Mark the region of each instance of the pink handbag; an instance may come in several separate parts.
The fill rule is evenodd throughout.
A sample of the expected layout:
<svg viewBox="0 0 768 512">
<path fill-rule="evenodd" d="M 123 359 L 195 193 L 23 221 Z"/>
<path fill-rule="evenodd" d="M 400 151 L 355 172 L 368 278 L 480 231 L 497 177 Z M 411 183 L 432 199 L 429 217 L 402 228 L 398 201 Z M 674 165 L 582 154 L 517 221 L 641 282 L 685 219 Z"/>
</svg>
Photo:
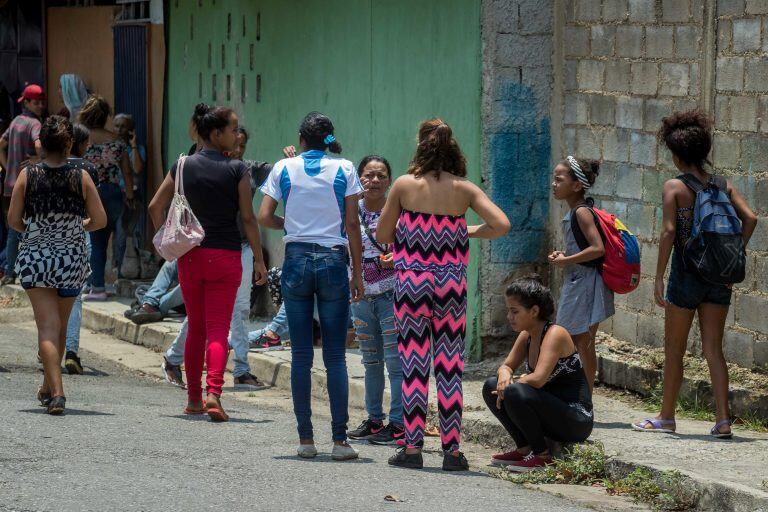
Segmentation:
<svg viewBox="0 0 768 512">
<path fill-rule="evenodd" d="M 192 211 L 190 206 L 184 195 L 183 176 L 183 169 L 186 156 L 181 156 L 178 161 L 176 175 L 174 196 L 171 203 L 165 223 L 158 231 L 153 238 L 153 243 L 158 253 L 167 261 L 174 261 L 202 243 L 205 234 L 202 226 Z"/>
</svg>

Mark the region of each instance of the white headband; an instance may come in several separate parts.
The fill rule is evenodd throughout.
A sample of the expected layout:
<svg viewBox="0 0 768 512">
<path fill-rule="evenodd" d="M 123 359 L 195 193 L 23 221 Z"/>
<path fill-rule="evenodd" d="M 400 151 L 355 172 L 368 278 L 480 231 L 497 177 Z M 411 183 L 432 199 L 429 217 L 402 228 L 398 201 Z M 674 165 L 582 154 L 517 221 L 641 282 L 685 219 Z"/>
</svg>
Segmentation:
<svg viewBox="0 0 768 512">
<path fill-rule="evenodd" d="M 569 155 L 566 159 L 569 164 L 571 169 L 580 183 L 581 183 L 584 189 L 588 189 L 591 188 L 591 184 L 582 170 L 578 162 L 574 157 Z"/>
</svg>

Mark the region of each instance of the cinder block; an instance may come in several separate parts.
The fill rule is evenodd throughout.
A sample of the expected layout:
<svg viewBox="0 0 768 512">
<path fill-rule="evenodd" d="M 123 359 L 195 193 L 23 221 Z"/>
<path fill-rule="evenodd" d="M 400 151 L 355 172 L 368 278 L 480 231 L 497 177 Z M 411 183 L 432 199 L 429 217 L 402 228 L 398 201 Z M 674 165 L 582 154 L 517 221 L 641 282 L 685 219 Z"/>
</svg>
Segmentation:
<svg viewBox="0 0 768 512">
<path fill-rule="evenodd" d="M 629 151 L 630 139 L 628 130 L 619 128 L 607 129 L 604 139 L 603 148 L 603 156 L 604 160 L 619 162 L 627 162 L 629 159 Z"/>
<path fill-rule="evenodd" d="M 732 23 L 730 19 L 720 19 L 717 24 L 717 50 L 720 55 L 730 52 L 732 41 Z"/>
<path fill-rule="evenodd" d="M 619 61 L 609 61 L 605 63 L 605 90 L 615 92 L 629 92 L 630 88 L 630 81 L 631 75 L 629 62 L 623 60 Z"/>
<path fill-rule="evenodd" d="M 590 194 L 596 196 L 613 196 L 615 193 L 617 169 L 618 164 L 604 160 L 601 164 L 600 169 L 600 173 L 594 185 L 590 190 Z"/>
<path fill-rule="evenodd" d="M 731 91 L 739 91 L 743 88 L 744 80 L 744 58 L 740 57 L 721 57 L 717 59 L 716 70 L 716 86 L 718 90 Z"/>
<path fill-rule="evenodd" d="M 764 56 L 759 58 L 749 58 L 745 60 L 745 90 L 759 92 L 768 92 L 768 60 Z"/>
<path fill-rule="evenodd" d="M 519 0 L 519 13 L 520 11 L 519 25 L 521 34 L 552 34 L 552 25 L 553 9 L 552 0 Z"/>
<path fill-rule="evenodd" d="M 601 16 L 601 2 L 593 0 L 575 0 L 575 18 L 580 21 L 598 21 Z"/>
<path fill-rule="evenodd" d="M 565 149 L 567 154 L 574 154 L 576 151 L 576 128 L 564 128 L 563 132 Z"/>
<path fill-rule="evenodd" d="M 731 129 L 739 131 L 757 131 L 758 105 L 757 97 L 739 96 L 735 96 L 731 98 Z"/>
<path fill-rule="evenodd" d="M 629 18 L 631 22 L 647 23 L 656 21 L 655 6 L 655 0 L 629 0 Z"/>
<path fill-rule="evenodd" d="M 631 91 L 636 94 L 653 95 L 657 94 L 659 83 L 659 68 L 657 63 L 653 62 L 636 62 L 631 64 L 632 84 Z"/>
<path fill-rule="evenodd" d="M 643 50 L 643 27 L 637 26 L 632 26 L 622 25 L 617 27 L 616 36 L 616 55 L 624 57 L 638 57 L 642 56 Z"/>
<path fill-rule="evenodd" d="M 650 57 L 667 58 L 672 55 L 674 50 L 673 39 L 673 27 L 669 26 L 646 26 L 646 55 Z"/>
<path fill-rule="evenodd" d="M 638 328 L 642 323 L 642 317 L 654 312 L 655 307 L 654 296 L 654 280 L 643 276 L 640 281 L 637 289 L 628 296 L 630 309 L 631 308 L 646 314 L 640 316 Z M 637 335 L 641 335 L 639 331 Z"/>
<path fill-rule="evenodd" d="M 579 128 L 577 131 L 577 142 L 576 146 L 579 157 L 599 160 L 601 157 L 602 135 L 599 131 L 587 128 Z"/>
<path fill-rule="evenodd" d="M 616 195 L 621 198 L 630 199 L 641 199 L 642 195 L 642 176 L 643 172 L 640 168 L 626 164 L 617 166 Z"/>
<path fill-rule="evenodd" d="M 613 336 L 620 340 L 631 342 L 635 342 L 637 338 L 638 320 L 638 315 L 632 312 L 617 310 L 617 311 L 613 318 Z"/>
<path fill-rule="evenodd" d="M 604 21 L 621 21 L 626 20 L 629 12 L 627 0 L 603 0 L 602 12 Z"/>
<path fill-rule="evenodd" d="M 677 170 L 672 157 L 672 154 L 669 150 L 664 143 L 659 143 L 657 149 L 657 166 L 666 171 L 677 171 Z"/>
<path fill-rule="evenodd" d="M 517 33 L 499 33 L 496 37 L 496 44 L 494 61 L 498 66 L 515 67 L 524 67 L 529 66 L 533 63 L 544 66 L 551 63 L 552 47 L 552 39 L 551 35 L 521 35 Z"/>
<path fill-rule="evenodd" d="M 715 109 L 714 128 L 720 130 L 727 130 L 730 126 L 730 98 L 727 96 L 722 96 L 718 95 L 715 99 Z"/>
<path fill-rule="evenodd" d="M 605 63 L 600 61 L 592 60 L 583 60 L 578 62 L 578 82 L 580 90 L 602 90 L 603 78 L 605 68 Z"/>
<path fill-rule="evenodd" d="M 768 311 L 768 299 L 762 296 L 747 294 L 738 295 L 737 302 L 736 320 L 738 325 L 747 329 L 764 333 L 768 332 L 768 314 L 765 313 Z"/>
<path fill-rule="evenodd" d="M 643 240 L 653 240 L 655 228 L 658 223 L 656 221 L 656 207 L 642 204 L 643 203 L 634 203 L 628 206 L 628 213 L 625 221 L 630 230 Z"/>
<path fill-rule="evenodd" d="M 688 64 L 672 63 L 662 63 L 661 67 L 660 84 L 659 93 L 663 95 L 676 96 L 684 96 L 688 95 L 690 84 L 690 70 Z"/>
<path fill-rule="evenodd" d="M 638 332 L 637 341 L 644 346 L 660 348 L 664 346 L 665 335 L 664 324 L 664 318 L 659 316 L 652 316 L 648 314 L 640 314 L 638 321 Z M 641 290 L 637 289 L 632 295 L 638 294 Z M 653 294 L 649 299 L 645 299 L 653 302 Z"/>
<path fill-rule="evenodd" d="M 616 30 L 616 26 L 604 25 L 596 25 L 591 27 L 591 54 L 594 56 L 612 56 L 614 52 L 614 46 Z"/>
<path fill-rule="evenodd" d="M 762 135 L 753 134 L 742 137 L 741 142 L 741 164 L 742 168 L 747 169 L 754 174 L 768 172 L 768 139 Z"/>
<path fill-rule="evenodd" d="M 698 58 L 701 39 L 701 32 L 699 28 L 694 26 L 677 26 L 675 29 L 676 54 L 678 58 Z"/>
<path fill-rule="evenodd" d="M 565 97 L 565 103 L 564 122 L 567 124 L 587 124 L 588 120 L 588 104 L 583 94 L 567 94 Z"/>
<path fill-rule="evenodd" d="M 716 132 L 714 136 L 713 147 L 713 155 L 715 166 L 719 168 L 735 169 L 739 167 L 740 157 L 740 140 L 739 136 Z"/>
<path fill-rule="evenodd" d="M 641 269 L 643 273 L 649 275 L 647 276 L 655 277 L 655 273 L 658 257 L 658 243 L 641 242 Z"/>
<path fill-rule="evenodd" d="M 615 118 L 615 99 L 613 96 L 601 95 L 593 95 L 589 95 L 589 121 L 591 124 L 608 125 L 613 125 Z"/>
<path fill-rule="evenodd" d="M 662 3 L 663 22 L 686 22 L 689 20 L 690 12 L 690 0 L 663 0 Z"/>
<path fill-rule="evenodd" d="M 758 50 L 761 45 L 761 21 L 758 17 L 753 19 L 743 19 L 733 20 L 733 52 L 744 52 Z"/>
<path fill-rule="evenodd" d="M 504 32 L 508 33 L 518 31 L 518 8 L 516 0 L 498 0 L 490 4 L 490 7 L 485 10 L 484 25 L 484 30 L 488 29 L 489 33 L 495 33 Z"/>
<path fill-rule="evenodd" d="M 750 249 L 754 251 L 768 251 L 768 217 L 764 216 L 760 216 L 758 219 L 758 223 L 749 245 Z"/>
<path fill-rule="evenodd" d="M 745 10 L 745 0 L 717 0 L 717 16 L 738 16 L 744 14 Z"/>
<path fill-rule="evenodd" d="M 754 335 L 750 333 L 742 332 L 731 329 L 726 329 L 724 333 L 723 344 L 723 349 L 726 360 L 737 364 L 746 368 L 751 368 L 754 364 Z"/>
<path fill-rule="evenodd" d="M 645 102 L 644 129 L 648 131 L 657 131 L 663 117 L 668 116 L 672 113 L 672 104 L 671 100 L 667 100 L 654 98 L 649 98 Z"/>
<path fill-rule="evenodd" d="M 768 365 L 768 341 L 762 340 L 757 340 L 753 346 L 754 365 L 764 367 Z"/>
<path fill-rule="evenodd" d="M 568 91 L 575 90 L 578 88 L 577 75 L 577 61 L 572 59 L 567 59 L 565 62 L 565 90 Z"/>
<path fill-rule="evenodd" d="M 589 28 L 578 26 L 568 26 L 565 30 L 565 54 L 568 56 L 578 56 L 580 57 L 589 55 Z"/>
<path fill-rule="evenodd" d="M 642 197 L 643 203 L 648 203 L 657 204 L 661 201 L 664 183 L 667 178 L 667 174 L 661 172 L 654 169 L 646 169 L 643 172 Z"/>
<path fill-rule="evenodd" d="M 768 97 L 762 96 L 759 101 L 760 128 L 761 133 L 768 133 Z"/>
<path fill-rule="evenodd" d="M 768 14 L 768 0 L 746 0 L 746 14 Z"/>
<path fill-rule="evenodd" d="M 643 98 L 622 96 L 617 98 L 616 115 L 616 127 L 627 128 L 641 129 L 643 125 Z"/>
<path fill-rule="evenodd" d="M 700 83 L 701 83 L 699 71 L 700 71 L 698 62 L 694 62 L 690 64 L 690 83 L 689 96 L 698 96 L 700 92 Z"/>
<path fill-rule="evenodd" d="M 632 132 L 630 139 L 630 162 L 651 167 L 656 165 L 656 139 L 653 134 L 641 132 Z"/>
</svg>

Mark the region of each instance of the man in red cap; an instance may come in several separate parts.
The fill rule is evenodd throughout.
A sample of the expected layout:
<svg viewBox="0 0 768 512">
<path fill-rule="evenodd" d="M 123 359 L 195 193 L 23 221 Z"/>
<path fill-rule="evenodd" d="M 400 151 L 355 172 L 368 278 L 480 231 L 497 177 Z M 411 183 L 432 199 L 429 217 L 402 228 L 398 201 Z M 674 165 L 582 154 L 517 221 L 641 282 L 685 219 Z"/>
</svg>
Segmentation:
<svg viewBox="0 0 768 512">
<path fill-rule="evenodd" d="M 41 145 L 39 140 L 41 125 L 41 120 L 46 108 L 46 98 L 43 90 L 39 85 L 31 84 L 26 86 L 18 102 L 23 104 L 23 112 L 13 120 L 0 139 L 0 165 L 6 170 L 4 193 L 2 200 L 2 211 L 5 219 L 7 212 L 13 187 L 21 170 L 26 166 L 29 161 L 36 162 L 41 158 Z M 15 282 L 15 273 L 14 268 L 18 249 L 19 233 L 9 227 L 6 245 L 6 264 L 0 284 L 8 284 Z"/>
</svg>

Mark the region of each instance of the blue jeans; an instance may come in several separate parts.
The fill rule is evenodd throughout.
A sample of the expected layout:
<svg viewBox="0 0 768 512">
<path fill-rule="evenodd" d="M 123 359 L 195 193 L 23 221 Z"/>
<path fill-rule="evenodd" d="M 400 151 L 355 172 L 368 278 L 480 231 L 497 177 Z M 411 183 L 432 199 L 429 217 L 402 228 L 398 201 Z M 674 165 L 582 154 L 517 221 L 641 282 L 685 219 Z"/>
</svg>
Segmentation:
<svg viewBox="0 0 768 512">
<path fill-rule="evenodd" d="M 107 215 L 107 225 L 103 228 L 99 230 L 91 232 L 90 236 L 92 247 L 92 251 L 90 260 L 92 272 L 92 291 L 103 292 L 105 288 L 105 269 L 107 261 L 107 251 L 109 240 L 115 229 L 116 224 L 122 213 L 124 203 L 122 192 L 117 184 L 104 183 L 97 187 L 100 199 Z"/>
<path fill-rule="evenodd" d="M 230 330 L 229 345 L 234 351 L 234 363 L 233 376 L 237 377 L 250 373 L 250 367 L 248 362 L 249 340 L 246 323 L 250 310 L 250 296 L 253 267 L 253 252 L 250 246 L 244 246 L 242 251 L 241 260 L 243 267 L 243 276 L 237 294 L 231 320 Z M 166 352 L 166 358 L 172 365 L 181 365 L 184 361 L 184 352 L 188 328 L 188 323 L 185 317 L 179 333 L 174 341 Z"/>
<path fill-rule="evenodd" d="M 347 327 L 349 319 L 349 299 L 350 295 L 347 268 L 347 252 L 343 246 L 330 248 L 314 244 L 290 242 L 286 245 L 281 285 L 289 327 L 292 353 L 291 378 L 292 395 L 300 439 L 314 439 L 311 418 L 311 370 L 313 363 L 313 312 L 316 299 L 323 339 L 322 353 L 327 375 L 327 385 L 330 402 L 332 435 L 334 441 L 346 441 L 348 417 L 348 376 L 345 356 Z"/>
<path fill-rule="evenodd" d="M 6 244 L 6 263 L 5 274 L 12 277 L 16 277 L 15 271 L 15 267 L 20 239 L 20 233 L 9 226 Z"/>
<path fill-rule="evenodd" d="M 389 375 L 391 396 L 389 416 L 390 422 L 402 426 L 403 422 L 402 390 L 403 372 L 398 350 L 397 330 L 394 323 L 393 290 L 378 295 L 366 296 L 360 301 L 351 305 L 353 321 L 365 371 L 365 405 L 370 420 L 383 421 L 386 417 L 382 406 L 385 383 L 384 368 L 385 364 Z"/>
<path fill-rule="evenodd" d="M 177 263 L 175 262 L 165 262 L 160 269 L 151 286 L 142 299 L 142 302 L 158 309 L 164 316 L 168 315 L 170 310 L 183 304 L 183 299 L 180 286 L 178 284 L 172 286 L 174 282 L 178 283 L 178 272 Z"/>
<path fill-rule="evenodd" d="M 282 339 L 285 339 L 289 333 L 288 322 L 285 307 L 285 303 L 282 303 L 275 316 L 271 322 L 264 328 L 249 332 L 248 335 L 249 343 L 253 343 L 261 337 L 266 330 L 268 330 L 274 333 Z"/>
<path fill-rule="evenodd" d="M 71 352 L 78 353 L 79 349 L 80 336 L 82 316 L 82 290 L 77 296 L 72 308 L 68 321 L 66 335 L 66 351 Z M 88 237 L 86 237 L 86 245 L 90 255 L 91 246 Z"/>
</svg>

